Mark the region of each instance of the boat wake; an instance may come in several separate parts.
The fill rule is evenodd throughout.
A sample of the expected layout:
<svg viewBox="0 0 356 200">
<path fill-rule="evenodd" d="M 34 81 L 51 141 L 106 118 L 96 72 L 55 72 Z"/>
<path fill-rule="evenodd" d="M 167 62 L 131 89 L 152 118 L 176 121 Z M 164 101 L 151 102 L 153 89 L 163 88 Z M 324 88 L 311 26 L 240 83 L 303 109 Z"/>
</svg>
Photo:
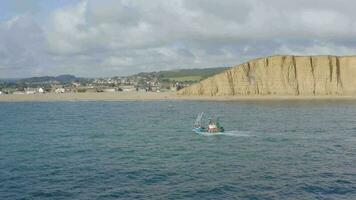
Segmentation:
<svg viewBox="0 0 356 200">
<path fill-rule="evenodd" d="M 241 131 L 237 130 L 233 130 L 231 131 L 227 131 L 222 133 L 222 135 L 230 136 L 239 137 L 248 137 L 252 136 L 249 131 Z"/>
<path fill-rule="evenodd" d="M 198 133 L 199 135 L 208 136 L 224 136 L 241 137 L 249 137 L 253 135 L 250 135 L 249 131 L 243 131 L 235 130 L 231 130 L 233 131 L 219 132 L 214 133 L 206 132 L 202 132 Z"/>
</svg>

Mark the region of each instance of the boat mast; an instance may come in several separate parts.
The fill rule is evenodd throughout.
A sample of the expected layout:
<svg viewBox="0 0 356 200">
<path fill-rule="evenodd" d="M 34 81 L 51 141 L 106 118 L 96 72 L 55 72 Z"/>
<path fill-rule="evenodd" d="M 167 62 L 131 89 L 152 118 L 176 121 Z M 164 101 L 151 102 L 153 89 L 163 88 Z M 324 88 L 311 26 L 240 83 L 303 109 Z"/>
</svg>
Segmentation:
<svg viewBox="0 0 356 200">
<path fill-rule="evenodd" d="M 200 112 L 202 113 L 198 114 L 197 118 L 194 124 L 194 127 L 202 127 L 202 123 L 201 123 L 203 115 L 204 115 L 204 112 Z"/>
</svg>

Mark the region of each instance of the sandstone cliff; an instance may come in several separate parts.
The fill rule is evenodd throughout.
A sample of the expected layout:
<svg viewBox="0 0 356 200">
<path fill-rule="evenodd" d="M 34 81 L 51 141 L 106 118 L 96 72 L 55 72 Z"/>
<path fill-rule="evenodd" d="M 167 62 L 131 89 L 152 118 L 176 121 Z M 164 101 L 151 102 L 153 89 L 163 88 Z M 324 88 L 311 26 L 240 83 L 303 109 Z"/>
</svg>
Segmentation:
<svg viewBox="0 0 356 200">
<path fill-rule="evenodd" d="M 342 57 L 332 56 L 271 56 L 273 57 L 262 58 L 254 60 L 248 62 L 234 67 L 221 73 L 206 79 L 198 83 L 178 91 L 178 94 L 183 95 L 218 96 L 232 96 L 274 95 L 283 96 L 288 95 L 311 96 L 336 95 L 356 95 L 356 56 L 346 56 Z"/>
</svg>

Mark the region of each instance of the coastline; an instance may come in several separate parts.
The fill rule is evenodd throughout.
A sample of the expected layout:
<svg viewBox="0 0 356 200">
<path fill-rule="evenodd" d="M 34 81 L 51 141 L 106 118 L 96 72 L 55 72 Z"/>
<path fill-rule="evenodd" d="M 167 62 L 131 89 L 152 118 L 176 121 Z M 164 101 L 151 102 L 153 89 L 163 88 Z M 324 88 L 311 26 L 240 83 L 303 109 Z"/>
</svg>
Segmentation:
<svg viewBox="0 0 356 200">
<path fill-rule="evenodd" d="M 212 96 L 188 96 L 178 95 L 173 92 L 163 92 L 159 93 L 149 92 L 116 92 L 114 93 L 75 93 L 53 94 L 43 94 L 13 95 L 15 94 L 7 95 L 0 95 L 0 102 L 45 102 L 68 101 L 149 101 L 172 100 L 202 101 L 253 101 L 294 100 L 356 100 L 356 96 Z"/>
</svg>

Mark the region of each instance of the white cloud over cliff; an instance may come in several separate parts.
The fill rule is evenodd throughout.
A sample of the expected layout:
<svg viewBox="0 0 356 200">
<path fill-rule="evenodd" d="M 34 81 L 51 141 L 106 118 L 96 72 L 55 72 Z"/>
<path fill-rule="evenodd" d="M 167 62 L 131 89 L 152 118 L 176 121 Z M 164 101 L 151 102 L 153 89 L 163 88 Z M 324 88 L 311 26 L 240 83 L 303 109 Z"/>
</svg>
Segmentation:
<svg viewBox="0 0 356 200">
<path fill-rule="evenodd" d="M 229 0 L 219 1 L 197 0 L 157 0 L 153 1 L 135 0 L 99 0 L 82 1 L 57 8 L 45 15 L 46 19 L 38 21 L 32 20 L 30 15 L 19 15 L 0 23 L 0 77 L 11 76 L 27 76 L 49 74 L 71 73 L 82 76 L 107 76 L 175 68 L 225 66 L 237 64 L 251 58 L 276 54 L 355 54 L 356 46 L 356 15 L 352 8 L 356 7 L 356 3 L 344 0 L 308 0 L 295 1 L 273 0 L 269 1 L 255 0 Z"/>
</svg>

